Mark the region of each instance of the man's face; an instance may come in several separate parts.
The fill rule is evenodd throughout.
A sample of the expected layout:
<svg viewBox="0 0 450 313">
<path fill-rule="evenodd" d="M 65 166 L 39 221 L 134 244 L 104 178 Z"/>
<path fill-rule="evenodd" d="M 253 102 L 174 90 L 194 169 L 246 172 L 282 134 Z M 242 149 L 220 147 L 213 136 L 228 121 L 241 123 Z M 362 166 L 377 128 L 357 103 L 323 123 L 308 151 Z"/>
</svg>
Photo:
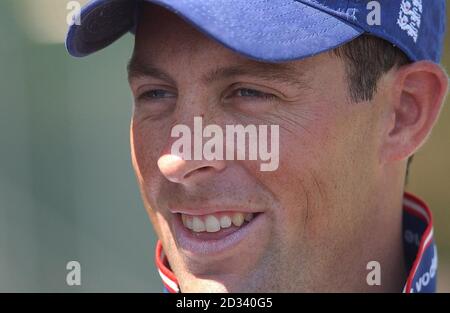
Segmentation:
<svg viewBox="0 0 450 313">
<path fill-rule="evenodd" d="M 350 100 L 343 61 L 327 53 L 295 62 L 272 64 L 253 61 L 237 54 L 208 38 L 175 16 L 161 9 L 147 9 L 142 14 L 136 37 L 135 53 L 130 69 L 130 83 L 135 99 L 131 128 L 131 142 L 133 163 L 146 208 L 172 268 L 183 291 L 272 291 L 315 290 L 326 291 L 329 285 L 343 285 L 339 271 L 353 265 L 342 260 L 361 259 L 371 221 L 368 200 L 379 173 L 377 154 L 380 130 L 376 121 L 380 113 L 378 103 L 355 103 Z M 260 161 L 242 160 L 207 161 L 187 161 L 171 156 L 171 146 L 177 138 L 171 138 L 171 129 L 178 124 L 185 124 L 193 129 L 194 117 L 203 117 L 203 124 L 232 125 L 279 125 L 279 165 L 277 171 L 260 171 Z M 225 215 L 254 213 L 254 218 L 239 227 L 233 225 L 216 233 L 194 232 L 182 225 L 181 214 L 203 218 L 210 213 L 219 219 Z M 365 271 L 364 263 L 355 271 Z"/>
</svg>

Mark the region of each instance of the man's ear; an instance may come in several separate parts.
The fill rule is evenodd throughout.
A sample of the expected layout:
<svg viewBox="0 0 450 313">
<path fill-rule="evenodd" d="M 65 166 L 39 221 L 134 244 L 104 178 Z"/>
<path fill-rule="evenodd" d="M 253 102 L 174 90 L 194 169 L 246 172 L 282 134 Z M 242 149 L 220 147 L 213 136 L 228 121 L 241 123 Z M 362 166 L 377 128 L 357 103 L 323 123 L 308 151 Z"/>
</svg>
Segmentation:
<svg viewBox="0 0 450 313">
<path fill-rule="evenodd" d="M 386 125 L 386 129 L 384 141 L 382 145 L 381 161 L 385 163 L 395 161 L 405 160 L 416 152 L 426 140 L 438 118 L 441 109 L 448 89 L 448 77 L 442 68 L 437 64 L 427 61 L 420 61 L 400 67 L 394 74 L 393 83 L 390 88 L 390 103 L 387 108 L 389 117 Z"/>
</svg>

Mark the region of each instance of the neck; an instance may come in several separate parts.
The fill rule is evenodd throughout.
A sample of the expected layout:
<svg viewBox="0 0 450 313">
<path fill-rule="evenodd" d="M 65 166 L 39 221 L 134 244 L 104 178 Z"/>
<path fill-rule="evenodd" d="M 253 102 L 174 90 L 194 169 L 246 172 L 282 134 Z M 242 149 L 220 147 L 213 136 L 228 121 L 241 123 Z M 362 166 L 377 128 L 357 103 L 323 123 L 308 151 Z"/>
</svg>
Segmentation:
<svg viewBox="0 0 450 313">
<path fill-rule="evenodd" d="M 370 251 L 367 251 L 369 258 L 380 263 L 381 285 L 377 286 L 370 286 L 366 284 L 364 291 L 381 292 L 401 292 L 407 279 L 407 272 L 404 254 L 403 231 L 403 195 L 404 191 L 403 178 L 400 178 L 393 189 L 382 188 L 375 199 L 370 203 L 374 203 L 374 207 L 370 208 L 373 213 L 373 219 L 370 225 L 372 230 L 369 241 Z"/>
</svg>

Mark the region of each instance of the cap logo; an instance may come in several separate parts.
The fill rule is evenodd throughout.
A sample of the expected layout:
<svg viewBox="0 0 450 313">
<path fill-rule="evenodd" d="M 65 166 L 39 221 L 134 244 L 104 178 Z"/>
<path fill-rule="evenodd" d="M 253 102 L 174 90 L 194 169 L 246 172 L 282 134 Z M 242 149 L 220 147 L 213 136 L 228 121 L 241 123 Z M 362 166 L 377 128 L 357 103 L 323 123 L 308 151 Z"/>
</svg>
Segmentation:
<svg viewBox="0 0 450 313">
<path fill-rule="evenodd" d="M 422 4 L 422 0 L 402 0 L 399 15 L 397 22 L 401 29 L 407 32 L 408 36 L 412 37 L 415 43 L 417 43 L 420 28 L 421 24 L 421 20 L 423 9 Z"/>
</svg>

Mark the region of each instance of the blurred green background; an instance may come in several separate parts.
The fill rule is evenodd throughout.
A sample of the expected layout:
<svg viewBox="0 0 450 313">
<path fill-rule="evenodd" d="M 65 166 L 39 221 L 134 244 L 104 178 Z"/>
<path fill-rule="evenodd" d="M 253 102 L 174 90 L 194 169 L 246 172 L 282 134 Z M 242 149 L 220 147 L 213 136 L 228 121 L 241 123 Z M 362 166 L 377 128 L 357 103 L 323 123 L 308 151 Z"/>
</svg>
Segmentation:
<svg viewBox="0 0 450 313">
<path fill-rule="evenodd" d="M 162 285 L 153 264 L 155 237 L 140 199 L 129 156 L 129 122 L 131 111 L 131 96 L 127 86 L 125 66 L 132 50 L 133 38 L 128 35 L 110 48 L 85 59 L 74 59 L 68 56 L 62 43 L 66 30 L 67 0 L 0 0 L 0 288 L 0 292 L 105 292 L 160 292 Z M 428 142 L 416 156 L 411 169 L 408 190 L 426 199 L 434 212 L 435 235 L 439 250 L 439 291 L 450 291 L 450 110 L 448 103 L 444 108 L 439 122 Z M 80 261 L 82 268 L 82 286 L 70 287 L 66 284 L 66 263 L 72 260 Z M 444 64 L 448 72 L 450 68 L 450 35 L 447 36 Z"/>
</svg>

